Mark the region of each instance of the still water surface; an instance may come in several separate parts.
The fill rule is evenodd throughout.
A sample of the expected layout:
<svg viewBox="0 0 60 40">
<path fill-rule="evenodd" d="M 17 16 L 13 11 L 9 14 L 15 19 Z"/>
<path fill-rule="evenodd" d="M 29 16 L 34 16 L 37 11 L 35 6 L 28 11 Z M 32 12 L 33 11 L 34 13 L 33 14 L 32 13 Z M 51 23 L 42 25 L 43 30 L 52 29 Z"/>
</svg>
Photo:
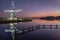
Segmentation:
<svg viewBox="0 0 60 40">
<path fill-rule="evenodd" d="M 20 35 L 16 35 L 16 40 L 60 40 L 60 26 L 59 27 L 58 25 L 59 29 L 39 29 L 35 31 L 27 33 Z M 60 25 L 60 22 L 60 21 L 55 20 L 53 21 L 49 21 L 36 19 L 35 20 L 34 18 L 32 22 L 21 22 L 17 23 L 16 28 L 20 30 L 21 29 L 30 27 L 41 24 L 41 25 L 45 24 L 46 25 L 51 25 L 51 24 L 55 25 L 57 25 L 55 24 Z M 10 33 L 8 33 L 4 32 L 5 29 L 9 29 L 10 25 L 8 24 L 0 24 L 0 40 L 10 40 L 11 39 L 10 36 L 11 38 Z M 48 27 L 49 27 L 50 26 L 48 26 Z M 54 27 L 54 26 L 53 25 L 53 27 Z"/>
</svg>

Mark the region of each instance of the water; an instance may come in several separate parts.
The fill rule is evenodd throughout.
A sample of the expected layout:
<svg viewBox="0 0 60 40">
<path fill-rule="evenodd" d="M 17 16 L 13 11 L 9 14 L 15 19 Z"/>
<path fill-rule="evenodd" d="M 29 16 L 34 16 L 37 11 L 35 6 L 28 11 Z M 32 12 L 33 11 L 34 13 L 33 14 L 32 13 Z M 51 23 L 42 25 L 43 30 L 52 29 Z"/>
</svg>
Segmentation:
<svg viewBox="0 0 60 40">
<path fill-rule="evenodd" d="M 60 26 L 59 27 L 58 25 L 59 29 L 39 29 L 35 31 L 26 33 L 25 34 L 17 35 L 16 36 L 16 40 L 60 40 Z M 44 25 L 51 25 L 49 24 L 57 25 L 55 24 L 60 25 L 60 22 L 60 21 L 55 21 L 57 20 L 51 21 L 41 20 L 37 19 L 33 19 L 33 21 L 31 22 L 21 22 L 17 23 L 16 27 L 18 28 L 16 29 L 22 30 L 20 29 L 27 28 L 37 25 L 42 24 L 40 25 L 46 24 Z M 8 24 L 0 24 L 0 40 L 10 40 L 11 38 L 11 33 L 7 33 L 3 31 L 6 29 L 9 29 L 10 27 L 10 25 Z M 50 26 L 46 26 L 48 27 Z M 53 27 L 54 27 L 54 26 L 53 25 Z"/>
</svg>

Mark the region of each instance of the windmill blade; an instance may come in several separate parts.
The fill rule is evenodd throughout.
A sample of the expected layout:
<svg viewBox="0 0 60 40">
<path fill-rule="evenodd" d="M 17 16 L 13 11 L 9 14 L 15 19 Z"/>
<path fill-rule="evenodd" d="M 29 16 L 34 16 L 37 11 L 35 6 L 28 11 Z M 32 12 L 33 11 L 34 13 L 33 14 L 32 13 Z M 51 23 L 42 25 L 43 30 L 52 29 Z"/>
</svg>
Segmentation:
<svg viewBox="0 0 60 40">
<path fill-rule="evenodd" d="M 5 13 L 8 13 L 15 12 L 15 10 L 4 10 Z"/>
<path fill-rule="evenodd" d="M 15 10 L 15 12 L 21 12 L 23 10 L 21 9 L 19 10 Z"/>
<path fill-rule="evenodd" d="M 21 12 L 23 10 L 21 9 L 19 10 L 4 10 L 5 13 L 17 12 Z"/>
</svg>

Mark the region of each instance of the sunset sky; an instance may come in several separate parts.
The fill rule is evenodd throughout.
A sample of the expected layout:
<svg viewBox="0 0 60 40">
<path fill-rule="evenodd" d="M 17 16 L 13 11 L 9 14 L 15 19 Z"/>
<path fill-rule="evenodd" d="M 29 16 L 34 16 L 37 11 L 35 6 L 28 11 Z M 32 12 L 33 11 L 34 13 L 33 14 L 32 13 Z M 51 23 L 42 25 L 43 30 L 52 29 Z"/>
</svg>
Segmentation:
<svg viewBox="0 0 60 40">
<path fill-rule="evenodd" d="M 18 9 L 23 9 L 23 11 L 19 12 L 18 14 L 17 12 L 17 17 L 34 17 L 47 16 L 51 16 L 49 15 L 55 16 L 59 16 L 60 14 L 60 0 L 14 0 L 15 4 L 15 8 Z M 7 10 L 11 9 L 11 0 L 0 0 L 0 17 L 9 17 L 9 13 L 5 13 L 4 10 Z"/>
</svg>

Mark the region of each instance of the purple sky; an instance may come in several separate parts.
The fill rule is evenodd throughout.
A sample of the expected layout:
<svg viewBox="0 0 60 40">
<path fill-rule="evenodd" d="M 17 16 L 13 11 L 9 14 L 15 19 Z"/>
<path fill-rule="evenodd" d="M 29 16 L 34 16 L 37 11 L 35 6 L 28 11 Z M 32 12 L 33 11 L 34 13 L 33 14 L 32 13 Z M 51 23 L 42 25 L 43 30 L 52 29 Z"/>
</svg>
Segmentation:
<svg viewBox="0 0 60 40">
<path fill-rule="evenodd" d="M 15 8 L 18 9 L 23 9 L 23 11 L 19 13 L 17 13 L 17 17 L 30 17 L 43 16 L 50 15 L 48 14 L 53 15 L 51 14 L 56 15 L 56 14 L 59 15 L 60 13 L 60 0 L 14 0 L 15 4 Z M 9 17 L 9 13 L 4 13 L 4 9 L 5 10 L 9 9 L 7 10 L 11 9 L 11 0 L 0 0 L 0 17 Z"/>
</svg>

